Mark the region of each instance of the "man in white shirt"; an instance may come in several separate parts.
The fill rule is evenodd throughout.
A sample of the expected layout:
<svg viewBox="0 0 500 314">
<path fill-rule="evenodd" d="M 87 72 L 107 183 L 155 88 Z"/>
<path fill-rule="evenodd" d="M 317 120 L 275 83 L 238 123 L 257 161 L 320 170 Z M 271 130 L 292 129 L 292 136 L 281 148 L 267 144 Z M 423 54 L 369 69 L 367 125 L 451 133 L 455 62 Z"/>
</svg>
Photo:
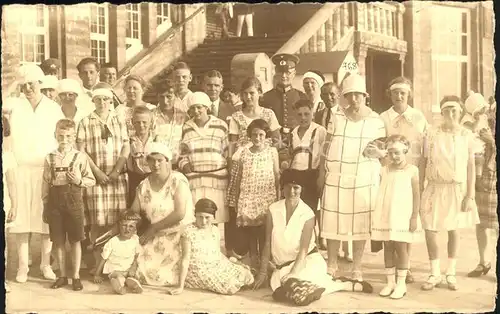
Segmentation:
<svg viewBox="0 0 500 314">
<path fill-rule="evenodd" d="M 188 65 L 184 62 L 179 62 L 174 65 L 173 73 L 172 73 L 176 96 L 179 100 L 179 102 L 175 102 L 178 104 L 180 110 L 187 112 L 188 110 L 188 98 L 193 92 L 189 89 L 189 85 L 192 80 L 191 70 Z"/>
<path fill-rule="evenodd" d="M 234 108 L 230 105 L 221 100 L 220 95 L 222 91 L 223 87 L 223 79 L 222 75 L 219 71 L 215 70 L 211 70 L 204 75 L 202 88 L 205 93 L 209 96 L 211 102 L 211 106 L 210 111 L 212 115 L 218 118 L 227 122 L 228 117 L 230 117 L 234 112 Z"/>
<path fill-rule="evenodd" d="M 79 77 L 82 82 L 82 92 L 79 96 L 77 102 L 77 106 L 87 113 L 91 114 L 90 113 L 95 110 L 95 106 L 92 100 L 92 90 L 94 86 L 98 83 L 99 74 L 100 70 L 100 66 L 96 59 L 89 57 L 83 59 L 78 63 L 77 68 Z"/>
</svg>

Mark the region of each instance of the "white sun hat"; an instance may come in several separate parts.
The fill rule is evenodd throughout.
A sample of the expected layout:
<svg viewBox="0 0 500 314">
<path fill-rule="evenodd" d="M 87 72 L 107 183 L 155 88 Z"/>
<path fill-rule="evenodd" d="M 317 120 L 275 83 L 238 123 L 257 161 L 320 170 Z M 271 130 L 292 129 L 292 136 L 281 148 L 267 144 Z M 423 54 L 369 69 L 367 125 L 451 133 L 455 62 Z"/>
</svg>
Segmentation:
<svg viewBox="0 0 500 314">
<path fill-rule="evenodd" d="M 168 146 L 159 142 L 153 142 L 146 144 L 144 150 L 147 156 L 154 153 L 158 153 L 164 156 L 168 161 L 172 161 L 172 152 Z"/>
<path fill-rule="evenodd" d="M 209 108 L 211 107 L 212 103 L 209 97 L 206 93 L 202 92 L 193 92 L 189 97 L 187 102 L 188 106 L 189 107 L 190 107 L 194 105 L 203 105 Z"/>
<path fill-rule="evenodd" d="M 42 82 L 45 76 L 45 75 L 40 67 L 34 64 L 25 64 L 20 67 L 18 71 L 18 80 L 20 84 L 25 84 L 31 82 L 35 82 L 37 81 Z"/>
<path fill-rule="evenodd" d="M 362 76 L 358 74 L 352 74 L 344 79 L 342 86 L 342 95 L 347 95 L 345 94 L 355 92 L 362 93 L 366 95 L 367 95 L 366 88 L 366 82 L 365 77 Z"/>
<path fill-rule="evenodd" d="M 470 91 L 466 100 L 464 104 L 466 111 L 470 114 L 474 116 L 475 113 L 487 107 L 487 102 L 483 96 L 479 93 L 476 93 L 472 91 Z"/>
<path fill-rule="evenodd" d="M 59 84 L 58 78 L 56 76 L 52 75 L 45 75 L 42 81 L 40 88 L 43 89 L 52 89 L 56 90 Z"/>
<path fill-rule="evenodd" d="M 59 81 L 58 92 L 61 93 L 73 93 L 79 95 L 81 92 L 80 84 L 75 80 L 73 79 L 63 79 Z"/>
</svg>

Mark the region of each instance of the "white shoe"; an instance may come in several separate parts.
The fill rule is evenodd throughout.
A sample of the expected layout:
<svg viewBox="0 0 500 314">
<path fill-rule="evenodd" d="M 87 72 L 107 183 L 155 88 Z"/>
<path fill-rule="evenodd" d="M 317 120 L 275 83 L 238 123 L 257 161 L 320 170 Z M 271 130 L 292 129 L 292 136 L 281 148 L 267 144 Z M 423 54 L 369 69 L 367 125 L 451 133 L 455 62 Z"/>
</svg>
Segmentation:
<svg viewBox="0 0 500 314">
<path fill-rule="evenodd" d="M 379 295 L 383 297 L 387 297 L 391 295 L 393 293 L 395 286 L 394 284 L 387 284 L 379 293 Z"/>
<path fill-rule="evenodd" d="M 48 280 L 56 280 L 56 278 L 57 278 L 55 274 L 50 266 L 45 266 L 40 268 L 43 274 L 43 277 Z"/>
<path fill-rule="evenodd" d="M 29 269 L 20 269 L 17 271 L 16 280 L 17 282 L 21 283 L 25 283 L 27 281 L 28 277 L 28 273 Z"/>
<path fill-rule="evenodd" d="M 397 284 L 394 290 L 390 296 L 391 299 L 399 299 L 403 298 L 406 294 L 407 291 L 406 286 L 405 284 Z"/>
</svg>

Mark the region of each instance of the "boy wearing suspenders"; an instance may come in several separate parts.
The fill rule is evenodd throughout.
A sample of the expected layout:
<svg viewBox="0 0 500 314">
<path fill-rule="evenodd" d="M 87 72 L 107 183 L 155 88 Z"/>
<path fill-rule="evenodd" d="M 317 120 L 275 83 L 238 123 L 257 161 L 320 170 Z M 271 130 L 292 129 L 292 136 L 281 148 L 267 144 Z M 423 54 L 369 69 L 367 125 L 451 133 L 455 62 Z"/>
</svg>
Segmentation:
<svg viewBox="0 0 500 314">
<path fill-rule="evenodd" d="M 86 156 L 74 148 L 76 133 L 74 121 L 67 119 L 57 121 L 55 135 L 59 147 L 49 154 L 45 161 L 43 176 L 42 197 L 44 207 L 43 212 L 43 221 L 49 224 L 50 238 L 56 248 L 57 261 L 60 267 L 60 276 L 51 287 L 56 289 L 67 285 L 65 243 L 67 237 L 71 245 L 73 278 L 72 282 L 73 290 L 78 291 L 83 289 L 80 279 L 79 274 L 82 251 L 80 242 L 84 239 L 84 214 L 83 189 L 94 185 L 96 181 L 92 172 Z"/>
<path fill-rule="evenodd" d="M 312 121 L 313 119 L 313 103 L 308 100 L 300 100 L 295 103 L 294 107 L 298 124 L 292 131 L 291 135 L 290 156 L 290 169 L 297 173 L 297 177 L 302 188 L 301 199 L 315 212 L 318 228 L 320 221 L 320 211 L 318 211 L 319 196 L 315 183 L 317 181 L 320 157 L 326 137 L 326 129 L 322 126 Z"/>
</svg>

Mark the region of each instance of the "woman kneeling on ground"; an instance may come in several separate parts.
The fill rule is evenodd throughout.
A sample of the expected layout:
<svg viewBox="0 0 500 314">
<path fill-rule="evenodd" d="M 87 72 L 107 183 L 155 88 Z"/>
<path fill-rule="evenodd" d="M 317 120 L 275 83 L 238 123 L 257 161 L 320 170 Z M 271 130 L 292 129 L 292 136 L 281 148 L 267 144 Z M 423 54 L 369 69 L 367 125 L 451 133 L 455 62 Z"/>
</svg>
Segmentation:
<svg viewBox="0 0 500 314">
<path fill-rule="evenodd" d="M 195 212 L 196 222 L 186 227 L 186 229 L 181 238 L 182 250 L 182 254 L 181 265 L 179 275 L 179 285 L 175 288 L 168 291 L 173 295 L 180 294 L 185 286 L 190 288 L 207 290 L 222 294 L 231 295 L 236 293 L 244 286 L 250 285 L 255 281 L 249 267 L 237 261 L 233 262 L 221 253 L 220 246 L 221 242 L 218 226 L 214 225 L 217 208 L 216 204 L 210 199 L 202 198 L 195 204 Z"/>
<path fill-rule="evenodd" d="M 276 266 L 270 278 L 270 285 L 273 292 L 273 298 L 278 301 L 289 302 L 296 305 L 307 305 L 318 299 L 323 295 L 339 291 L 352 291 L 370 293 L 374 290 L 371 285 L 364 281 L 350 280 L 342 277 L 336 280 L 327 274 L 327 264 L 316 248 L 314 234 L 315 217 L 314 213 L 300 198 L 302 188 L 299 184 L 294 171 L 289 169 L 284 171 L 281 178 L 285 199 L 276 202 L 270 206 L 266 224 L 266 239 L 262 259 L 260 272 L 255 281 L 254 288 L 259 288 L 265 283 L 268 276 L 268 267 L 271 255 Z"/>
</svg>

